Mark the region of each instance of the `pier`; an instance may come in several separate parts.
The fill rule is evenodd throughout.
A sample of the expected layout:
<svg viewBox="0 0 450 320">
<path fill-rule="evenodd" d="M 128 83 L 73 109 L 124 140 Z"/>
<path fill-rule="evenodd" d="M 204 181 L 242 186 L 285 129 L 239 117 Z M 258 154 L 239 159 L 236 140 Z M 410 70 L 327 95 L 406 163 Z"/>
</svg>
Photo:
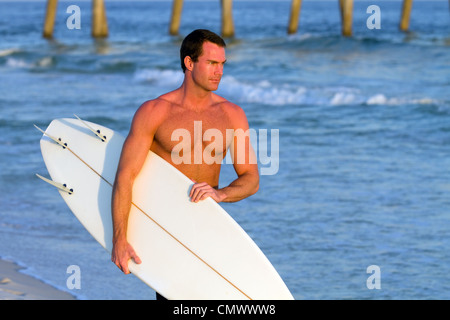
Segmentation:
<svg viewBox="0 0 450 320">
<path fill-rule="evenodd" d="M 92 0 L 92 37 L 97 38 L 103 38 L 108 37 L 108 33 L 107 14 L 104 0 Z M 233 0 L 219 0 L 221 5 L 221 35 L 225 38 L 229 38 L 235 36 L 235 29 L 233 19 Z M 340 10 L 341 22 L 341 32 L 343 36 L 348 37 L 352 36 L 353 10 L 354 0 L 336 0 L 337 4 L 336 9 Z M 57 8 L 58 0 L 47 0 L 47 5 L 43 31 L 43 38 L 52 38 Z M 288 19 L 287 28 L 287 34 L 293 34 L 297 33 L 299 28 L 302 4 L 302 0 L 291 0 L 291 6 Z M 172 13 L 170 18 L 168 31 L 170 35 L 178 35 L 181 22 L 183 6 L 183 0 L 173 0 L 172 7 Z M 409 31 L 409 26 L 413 0 L 403 0 L 400 17 L 399 28 L 402 31 Z M 254 5 L 257 5 L 257 0 Z"/>
<path fill-rule="evenodd" d="M 106 11 L 104 0 L 92 0 L 92 24 L 91 28 L 92 32 L 92 37 L 97 38 L 103 38 L 108 37 L 108 29 Z M 58 0 L 47 0 L 46 14 L 45 17 L 43 33 L 43 37 L 49 39 L 53 38 L 54 25 L 56 17 L 57 8 Z"/>
</svg>

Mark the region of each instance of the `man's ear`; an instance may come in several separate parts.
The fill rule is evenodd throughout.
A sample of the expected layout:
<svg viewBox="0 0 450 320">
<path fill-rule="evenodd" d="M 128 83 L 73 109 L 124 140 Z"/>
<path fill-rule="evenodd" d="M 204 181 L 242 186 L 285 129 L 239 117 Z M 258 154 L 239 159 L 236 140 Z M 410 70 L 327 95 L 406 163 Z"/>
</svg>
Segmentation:
<svg viewBox="0 0 450 320">
<path fill-rule="evenodd" d="M 187 70 L 192 71 L 194 63 L 190 56 L 186 56 L 184 59 L 184 63 Z"/>
</svg>

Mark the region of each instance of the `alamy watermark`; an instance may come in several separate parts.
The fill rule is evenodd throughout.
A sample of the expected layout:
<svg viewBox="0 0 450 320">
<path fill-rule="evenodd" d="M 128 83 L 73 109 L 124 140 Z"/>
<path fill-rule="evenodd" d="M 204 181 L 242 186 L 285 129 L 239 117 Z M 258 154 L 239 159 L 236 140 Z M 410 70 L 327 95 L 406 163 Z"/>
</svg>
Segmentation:
<svg viewBox="0 0 450 320">
<path fill-rule="evenodd" d="M 66 273 L 71 275 L 66 279 L 66 287 L 70 290 L 77 289 L 81 289 L 81 270 L 79 266 L 77 265 L 71 265 L 67 267 L 66 272 Z"/>
<path fill-rule="evenodd" d="M 72 14 L 66 19 L 66 25 L 69 30 L 77 29 L 81 29 L 81 10 L 79 6 L 75 5 L 71 5 L 66 8 L 66 13 Z M 366 13 L 371 14 L 366 21 L 366 25 L 368 29 L 381 29 L 381 8 L 377 5 L 371 5 L 367 7 Z"/>
<path fill-rule="evenodd" d="M 376 289 L 381 289 L 381 270 L 379 266 L 377 265 L 371 265 L 367 267 L 366 272 L 371 275 L 367 278 L 366 284 L 367 288 L 371 290 Z"/>
<path fill-rule="evenodd" d="M 367 20 L 366 23 L 367 28 L 372 30 L 373 29 L 381 29 L 381 10 L 379 6 L 375 5 L 371 5 L 367 8 L 366 13 L 371 14 Z"/>
<path fill-rule="evenodd" d="M 184 164 L 257 164 L 258 162 L 262 165 L 260 169 L 261 175 L 275 175 L 279 169 L 279 129 L 270 129 L 270 146 L 268 142 L 268 129 L 262 129 L 257 130 L 251 128 L 247 130 L 239 129 L 226 129 L 225 132 L 215 128 L 209 128 L 203 132 L 202 121 L 194 121 L 193 138 L 190 131 L 184 128 L 175 129 L 172 133 L 171 137 L 171 141 L 178 142 L 172 149 L 171 154 L 171 160 L 175 165 Z M 224 153 L 228 150 L 231 152 L 224 158 Z"/>
<path fill-rule="evenodd" d="M 67 13 L 72 14 L 67 18 L 66 22 L 66 25 L 69 30 L 77 29 L 81 29 L 81 10 L 79 6 L 75 5 L 71 5 L 67 7 L 66 12 Z"/>
</svg>

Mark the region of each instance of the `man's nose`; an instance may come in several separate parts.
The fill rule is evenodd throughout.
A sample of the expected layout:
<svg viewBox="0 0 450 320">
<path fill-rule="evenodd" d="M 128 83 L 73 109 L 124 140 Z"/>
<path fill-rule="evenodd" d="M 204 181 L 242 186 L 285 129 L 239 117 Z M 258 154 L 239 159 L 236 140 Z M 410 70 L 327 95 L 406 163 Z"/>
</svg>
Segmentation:
<svg viewBox="0 0 450 320">
<path fill-rule="evenodd" d="M 223 75 L 223 65 L 219 64 L 218 64 L 215 70 L 215 74 L 218 75 Z"/>
</svg>

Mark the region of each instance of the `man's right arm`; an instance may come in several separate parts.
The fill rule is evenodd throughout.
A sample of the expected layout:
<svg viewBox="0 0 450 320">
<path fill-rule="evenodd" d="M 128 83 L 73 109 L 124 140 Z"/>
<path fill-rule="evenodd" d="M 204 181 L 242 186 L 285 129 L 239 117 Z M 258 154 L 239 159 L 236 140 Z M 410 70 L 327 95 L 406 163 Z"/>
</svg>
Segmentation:
<svg viewBox="0 0 450 320">
<path fill-rule="evenodd" d="M 143 104 L 137 111 L 133 119 L 130 131 L 124 143 L 122 150 L 113 188 L 112 199 L 113 243 L 113 247 L 111 255 L 111 259 L 125 274 L 129 274 L 128 261 L 132 258 L 138 265 L 141 261 L 127 240 L 127 232 L 128 218 L 131 206 L 132 198 L 132 188 L 135 179 L 142 167 L 152 144 L 156 128 L 153 124 L 156 122 L 152 118 L 154 102 L 150 101 Z"/>
</svg>

